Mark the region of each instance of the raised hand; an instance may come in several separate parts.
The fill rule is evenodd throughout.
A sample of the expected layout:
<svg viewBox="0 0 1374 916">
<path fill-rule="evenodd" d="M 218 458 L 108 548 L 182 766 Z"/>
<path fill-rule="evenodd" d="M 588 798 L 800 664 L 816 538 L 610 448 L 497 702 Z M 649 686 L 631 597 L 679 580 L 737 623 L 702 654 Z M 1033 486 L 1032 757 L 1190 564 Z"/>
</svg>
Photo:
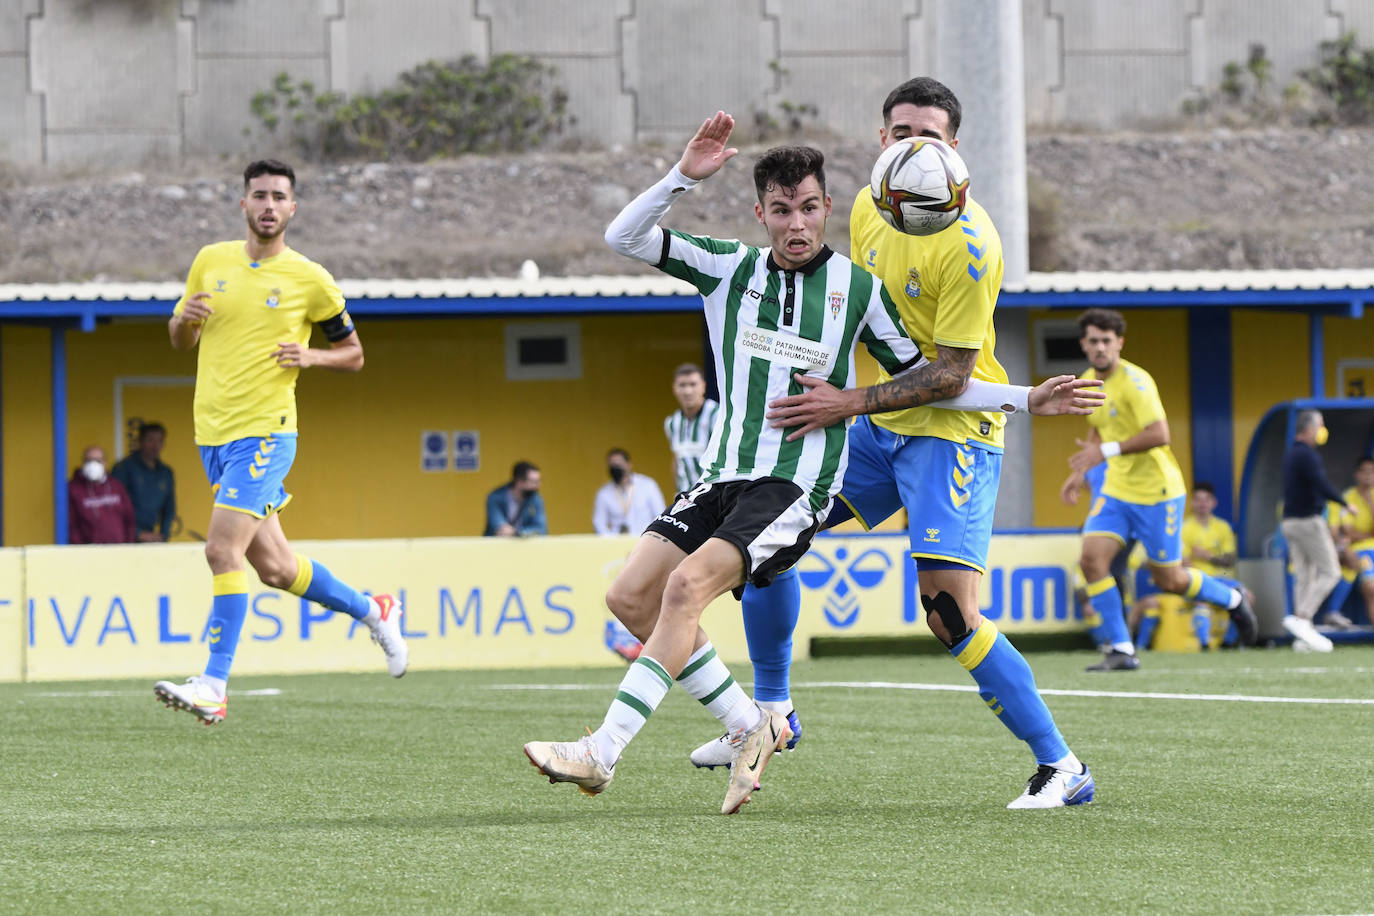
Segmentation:
<svg viewBox="0 0 1374 916">
<path fill-rule="evenodd" d="M 1100 389 L 1103 383 L 1099 380 L 1077 378 L 1071 375 L 1061 375 L 1049 379 L 1031 389 L 1028 400 L 1029 412 L 1034 415 L 1046 416 L 1055 415 L 1089 415 L 1097 407 L 1103 404 L 1106 396 Z"/>
<path fill-rule="evenodd" d="M 725 146 L 735 125 L 732 115 L 719 111 L 713 116 L 705 120 L 688 144 L 678 164 L 679 169 L 686 177 L 698 180 L 704 179 L 713 174 L 738 153 L 736 148 Z"/>
</svg>

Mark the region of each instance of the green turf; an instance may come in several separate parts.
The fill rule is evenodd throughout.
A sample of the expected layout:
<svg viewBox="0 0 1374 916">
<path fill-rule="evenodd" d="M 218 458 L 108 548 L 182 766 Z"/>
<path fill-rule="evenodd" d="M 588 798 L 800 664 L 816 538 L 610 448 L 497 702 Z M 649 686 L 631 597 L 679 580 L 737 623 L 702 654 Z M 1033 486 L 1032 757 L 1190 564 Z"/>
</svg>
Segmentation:
<svg viewBox="0 0 1374 916">
<path fill-rule="evenodd" d="M 1004 810 L 1034 768 L 1027 754 L 971 693 L 817 686 L 822 682 L 971 683 L 951 659 L 924 657 L 813 660 L 796 666 L 794 695 L 806 729 L 799 751 L 775 760 L 754 800 L 733 818 L 718 815 L 725 776 L 691 769 L 685 754 L 717 729 L 703 709 L 674 691 L 631 748 L 606 794 L 594 799 L 542 779 L 519 751 L 526 739 L 569 739 L 598 724 L 622 669 L 412 673 L 399 682 L 380 675 L 241 677 L 235 689 L 280 688 L 280 696 L 232 698 L 228 723 L 209 729 L 154 702 L 148 682 L 0 685 L 0 912 L 557 912 L 1256 913 L 1367 912 L 1374 908 L 1374 706 L 1220 702 L 1147 698 L 1048 696 L 1062 730 L 1096 774 L 1099 797 L 1089 806 L 1044 812 Z M 1042 688 L 1374 699 L 1374 647 L 1343 647 L 1325 657 L 1276 650 L 1196 656 L 1151 655 L 1139 673 L 1085 674 L 1086 652 L 1032 655 Z M 528 684 L 589 685 L 585 690 L 497 689 Z"/>
</svg>

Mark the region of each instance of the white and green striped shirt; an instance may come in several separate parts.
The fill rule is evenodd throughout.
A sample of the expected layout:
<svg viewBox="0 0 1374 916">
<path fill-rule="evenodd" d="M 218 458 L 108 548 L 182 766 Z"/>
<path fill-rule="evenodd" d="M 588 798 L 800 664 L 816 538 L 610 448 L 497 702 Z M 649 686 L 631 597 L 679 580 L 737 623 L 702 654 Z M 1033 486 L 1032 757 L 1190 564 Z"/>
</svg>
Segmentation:
<svg viewBox="0 0 1374 916">
<path fill-rule="evenodd" d="M 840 488 L 847 461 L 846 423 L 815 430 L 793 442 L 784 441 L 791 429 L 774 429 L 765 418 L 768 402 L 806 390 L 792 378 L 799 371 L 843 389 L 855 386 L 854 351 L 860 340 L 891 376 L 925 363 L 921 353 L 902 327 L 897 311 L 876 278 L 826 246 L 809 264 L 793 271 L 779 268 L 770 251 L 733 241 L 694 236 L 655 227 L 677 193 L 696 185 L 674 168 L 668 176 L 628 205 L 606 231 L 606 239 L 617 251 L 646 261 L 696 287 L 702 296 L 721 397 L 720 415 L 702 461 L 702 482 L 756 479 L 771 476 L 792 481 L 808 494 L 813 508 L 819 511 Z"/>
<path fill-rule="evenodd" d="M 701 458 L 705 453 L 718 413 L 718 403 L 707 398 L 695 416 L 689 419 L 680 408 L 664 420 L 664 430 L 674 457 L 675 473 L 675 485 L 677 492 L 684 492 L 692 488 L 701 475 Z"/>
</svg>

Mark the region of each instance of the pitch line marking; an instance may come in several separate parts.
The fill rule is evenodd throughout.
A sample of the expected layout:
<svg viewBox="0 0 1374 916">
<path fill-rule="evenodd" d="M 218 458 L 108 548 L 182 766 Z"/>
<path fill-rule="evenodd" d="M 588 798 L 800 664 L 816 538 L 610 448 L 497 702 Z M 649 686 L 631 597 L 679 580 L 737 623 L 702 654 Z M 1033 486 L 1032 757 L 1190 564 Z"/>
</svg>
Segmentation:
<svg viewBox="0 0 1374 916">
<path fill-rule="evenodd" d="M 1040 688 L 1041 695 L 1057 696 L 1179 700 L 1223 702 L 1276 703 L 1326 705 L 1374 705 L 1374 698 L 1311 698 L 1229 694 L 1176 693 L 1164 692 L 1076 690 Z M 977 692 L 977 685 L 963 685 L 891 682 L 807 682 L 793 685 L 800 688 L 831 688 L 971 692 Z"/>
<path fill-rule="evenodd" d="M 89 691 L 52 691 L 35 693 L 30 696 L 46 698 L 101 698 L 142 696 L 147 692 L 142 690 L 91 690 Z M 263 688 L 247 690 L 231 690 L 229 694 L 235 697 L 278 696 L 283 692 L 277 688 Z"/>
</svg>

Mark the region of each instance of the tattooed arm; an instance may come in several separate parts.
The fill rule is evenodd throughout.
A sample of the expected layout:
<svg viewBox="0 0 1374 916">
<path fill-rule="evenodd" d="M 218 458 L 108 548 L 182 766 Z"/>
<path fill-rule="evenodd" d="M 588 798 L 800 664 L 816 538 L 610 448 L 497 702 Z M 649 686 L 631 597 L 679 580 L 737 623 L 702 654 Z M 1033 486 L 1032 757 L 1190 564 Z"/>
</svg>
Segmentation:
<svg viewBox="0 0 1374 916">
<path fill-rule="evenodd" d="M 851 416 L 909 408 L 949 399 L 962 394 L 967 387 L 980 350 L 938 346 L 936 359 L 912 369 L 885 383 L 865 388 L 840 390 L 810 376 L 798 376 L 798 381 L 809 389 L 805 392 L 773 401 L 766 416 L 773 426 L 786 428 L 799 427 L 786 438 L 792 440 L 812 430 L 833 425 Z"/>
</svg>

